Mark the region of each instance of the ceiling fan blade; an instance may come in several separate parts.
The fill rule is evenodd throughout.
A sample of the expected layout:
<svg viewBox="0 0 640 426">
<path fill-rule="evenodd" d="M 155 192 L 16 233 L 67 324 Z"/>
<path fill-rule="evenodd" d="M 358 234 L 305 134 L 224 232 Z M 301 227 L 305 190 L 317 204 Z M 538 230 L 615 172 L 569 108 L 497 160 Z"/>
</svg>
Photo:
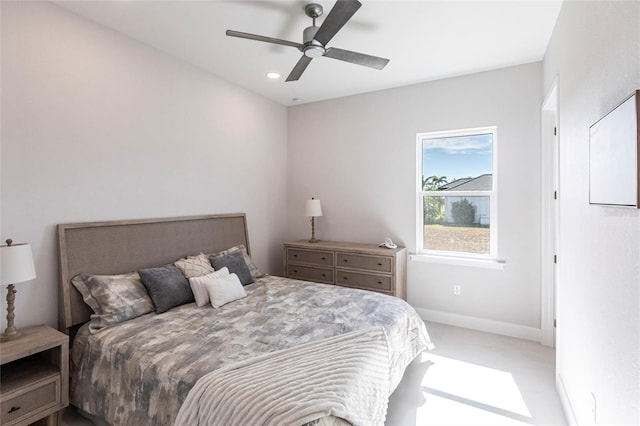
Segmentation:
<svg viewBox="0 0 640 426">
<path fill-rule="evenodd" d="M 360 2 L 356 0 L 338 0 L 322 23 L 315 36 L 314 39 L 319 42 L 324 46 L 332 39 L 335 35 L 351 18 L 361 6 Z"/>
<path fill-rule="evenodd" d="M 380 70 L 384 68 L 389 61 L 389 59 L 373 56 L 351 51 L 335 48 L 328 48 L 323 56 L 344 61 Z"/>
<path fill-rule="evenodd" d="M 297 81 L 300 77 L 311 61 L 313 59 L 303 55 L 302 56 L 293 69 L 287 78 L 285 82 L 293 81 Z"/>
<path fill-rule="evenodd" d="M 226 35 L 229 36 L 259 41 L 276 44 L 294 47 L 301 51 L 304 47 L 302 44 L 285 40 L 263 36 L 231 30 L 226 30 Z"/>
</svg>

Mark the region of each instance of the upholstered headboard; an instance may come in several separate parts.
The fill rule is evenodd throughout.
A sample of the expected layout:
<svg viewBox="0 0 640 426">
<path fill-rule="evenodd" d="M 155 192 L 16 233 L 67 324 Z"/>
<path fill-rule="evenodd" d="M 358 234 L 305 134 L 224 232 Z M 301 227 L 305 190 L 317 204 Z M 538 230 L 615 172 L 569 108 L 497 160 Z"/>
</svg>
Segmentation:
<svg viewBox="0 0 640 426">
<path fill-rule="evenodd" d="M 64 224 L 58 225 L 60 287 L 59 296 L 59 330 L 69 333 L 70 328 L 88 321 L 92 312 L 70 281 L 77 274 L 83 272 L 94 274 L 118 274 L 166 264 L 188 255 L 217 252 L 239 244 L 244 244 L 250 254 L 246 217 L 243 213 L 230 214 L 135 220 Z"/>
</svg>

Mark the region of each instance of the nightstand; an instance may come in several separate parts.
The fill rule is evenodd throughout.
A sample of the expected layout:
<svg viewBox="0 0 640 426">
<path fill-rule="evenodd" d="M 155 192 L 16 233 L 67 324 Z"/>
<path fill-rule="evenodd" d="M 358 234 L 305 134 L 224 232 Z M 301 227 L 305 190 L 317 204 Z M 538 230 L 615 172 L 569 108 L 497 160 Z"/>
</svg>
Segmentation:
<svg viewBox="0 0 640 426">
<path fill-rule="evenodd" d="M 12 340 L 0 343 L 0 424 L 6 426 L 27 425 L 46 417 L 47 425 L 57 425 L 58 412 L 68 405 L 68 336 L 50 327 L 43 325 L 20 330 L 22 335 Z"/>
<path fill-rule="evenodd" d="M 376 245 L 326 241 L 311 243 L 305 240 L 284 243 L 285 277 L 374 291 L 395 296 L 406 300 L 406 249 L 402 247 L 393 249 L 381 248 Z"/>
</svg>

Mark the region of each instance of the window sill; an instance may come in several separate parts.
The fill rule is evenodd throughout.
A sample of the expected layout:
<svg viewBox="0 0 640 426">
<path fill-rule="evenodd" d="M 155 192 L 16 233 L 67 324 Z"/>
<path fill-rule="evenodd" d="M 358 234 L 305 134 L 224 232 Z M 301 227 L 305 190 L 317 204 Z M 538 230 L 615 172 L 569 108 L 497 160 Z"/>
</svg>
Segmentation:
<svg viewBox="0 0 640 426">
<path fill-rule="evenodd" d="M 444 264 L 473 267 L 498 270 L 503 270 L 506 263 L 504 260 L 490 259 L 478 259 L 462 257 L 444 256 L 421 254 L 411 254 L 408 258 L 412 261 Z"/>
</svg>

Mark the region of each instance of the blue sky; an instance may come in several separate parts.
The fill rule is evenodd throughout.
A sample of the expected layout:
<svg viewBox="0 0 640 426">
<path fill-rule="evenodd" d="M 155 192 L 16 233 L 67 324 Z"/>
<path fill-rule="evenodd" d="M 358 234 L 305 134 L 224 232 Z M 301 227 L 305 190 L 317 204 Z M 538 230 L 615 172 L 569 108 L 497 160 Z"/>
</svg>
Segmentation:
<svg viewBox="0 0 640 426">
<path fill-rule="evenodd" d="M 492 173 L 492 134 L 450 137 L 430 139 L 423 139 L 422 143 L 423 149 L 423 176 L 446 176 L 449 182 L 459 178 L 474 177 L 487 173 Z"/>
</svg>

